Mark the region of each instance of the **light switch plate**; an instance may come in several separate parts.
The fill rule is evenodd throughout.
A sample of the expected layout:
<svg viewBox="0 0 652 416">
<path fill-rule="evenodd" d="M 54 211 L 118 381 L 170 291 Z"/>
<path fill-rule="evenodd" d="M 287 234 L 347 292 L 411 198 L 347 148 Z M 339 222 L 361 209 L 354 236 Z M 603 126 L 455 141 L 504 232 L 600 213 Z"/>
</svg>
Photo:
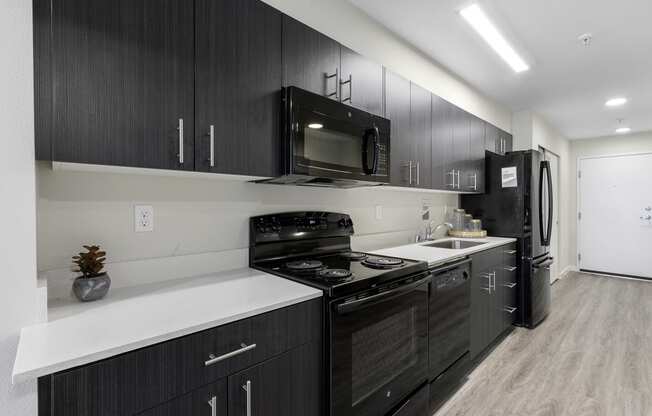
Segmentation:
<svg viewBox="0 0 652 416">
<path fill-rule="evenodd" d="M 148 205 L 136 205 L 134 209 L 135 232 L 152 232 L 154 229 L 154 211 L 152 206 Z"/>
</svg>

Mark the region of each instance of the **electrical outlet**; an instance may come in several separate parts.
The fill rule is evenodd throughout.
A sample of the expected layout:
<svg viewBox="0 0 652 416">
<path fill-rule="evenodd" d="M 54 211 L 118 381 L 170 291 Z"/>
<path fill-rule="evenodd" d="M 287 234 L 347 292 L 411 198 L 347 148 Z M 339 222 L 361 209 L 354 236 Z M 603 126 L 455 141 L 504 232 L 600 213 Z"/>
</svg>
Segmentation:
<svg viewBox="0 0 652 416">
<path fill-rule="evenodd" d="M 135 232 L 152 232 L 154 229 L 154 214 L 153 207 L 148 205 L 136 205 L 134 209 L 135 228 Z"/>
<path fill-rule="evenodd" d="M 383 206 L 381 205 L 376 205 L 375 208 L 375 216 L 376 220 L 382 220 L 383 216 Z"/>
</svg>

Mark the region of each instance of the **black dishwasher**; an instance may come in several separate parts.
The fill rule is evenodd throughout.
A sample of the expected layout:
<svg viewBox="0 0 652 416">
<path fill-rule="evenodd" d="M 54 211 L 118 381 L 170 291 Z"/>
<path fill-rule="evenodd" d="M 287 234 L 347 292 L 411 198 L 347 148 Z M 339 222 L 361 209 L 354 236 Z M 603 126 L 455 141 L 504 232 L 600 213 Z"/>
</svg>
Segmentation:
<svg viewBox="0 0 652 416">
<path fill-rule="evenodd" d="M 463 259 L 431 270 L 432 276 L 429 301 L 429 372 L 431 383 L 430 389 L 431 399 L 431 409 L 438 407 L 451 391 L 457 387 L 465 376 L 469 365 L 470 335 L 471 285 L 470 259 Z"/>
</svg>

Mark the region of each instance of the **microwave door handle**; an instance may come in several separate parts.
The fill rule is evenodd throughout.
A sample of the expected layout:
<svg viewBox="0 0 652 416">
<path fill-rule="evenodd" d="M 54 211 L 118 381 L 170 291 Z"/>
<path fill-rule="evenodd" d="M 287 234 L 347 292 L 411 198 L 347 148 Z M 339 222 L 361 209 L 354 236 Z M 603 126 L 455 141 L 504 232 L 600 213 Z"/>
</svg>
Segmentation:
<svg viewBox="0 0 652 416">
<path fill-rule="evenodd" d="M 364 173 L 368 175 L 375 174 L 377 171 L 379 147 L 378 145 L 379 137 L 379 131 L 377 127 L 375 127 L 366 130 L 363 136 L 362 149 L 361 155 L 362 159 L 362 164 Z M 369 166 L 368 155 L 369 142 L 370 136 L 373 136 L 373 159 L 372 164 L 373 165 Z"/>
<path fill-rule="evenodd" d="M 429 274 L 428 276 L 415 282 L 398 287 L 392 290 L 363 298 L 349 301 L 336 305 L 337 314 L 344 315 L 355 312 L 386 301 L 391 300 L 404 295 L 417 289 L 417 288 L 430 280 Z"/>
<path fill-rule="evenodd" d="M 380 148 L 380 135 L 378 127 L 374 126 L 372 130 L 373 130 L 374 141 L 373 146 L 374 151 L 373 164 L 373 174 L 377 174 L 378 173 L 378 169 Z"/>
</svg>

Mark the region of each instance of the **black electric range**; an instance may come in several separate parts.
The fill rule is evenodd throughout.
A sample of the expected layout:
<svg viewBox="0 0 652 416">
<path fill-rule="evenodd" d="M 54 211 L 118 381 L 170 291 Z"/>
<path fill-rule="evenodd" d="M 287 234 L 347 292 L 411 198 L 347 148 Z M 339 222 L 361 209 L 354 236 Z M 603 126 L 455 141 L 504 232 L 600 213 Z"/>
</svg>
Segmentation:
<svg viewBox="0 0 652 416">
<path fill-rule="evenodd" d="M 354 232 L 352 219 L 346 214 L 323 212 L 295 212 L 253 217 L 250 221 L 250 267 L 324 290 L 324 335 L 326 390 L 329 416 L 375 416 L 388 414 L 408 400 L 409 396 L 427 381 L 428 357 L 427 343 L 428 327 L 428 296 L 431 277 L 425 262 L 381 256 L 351 251 L 350 240 Z"/>
</svg>

